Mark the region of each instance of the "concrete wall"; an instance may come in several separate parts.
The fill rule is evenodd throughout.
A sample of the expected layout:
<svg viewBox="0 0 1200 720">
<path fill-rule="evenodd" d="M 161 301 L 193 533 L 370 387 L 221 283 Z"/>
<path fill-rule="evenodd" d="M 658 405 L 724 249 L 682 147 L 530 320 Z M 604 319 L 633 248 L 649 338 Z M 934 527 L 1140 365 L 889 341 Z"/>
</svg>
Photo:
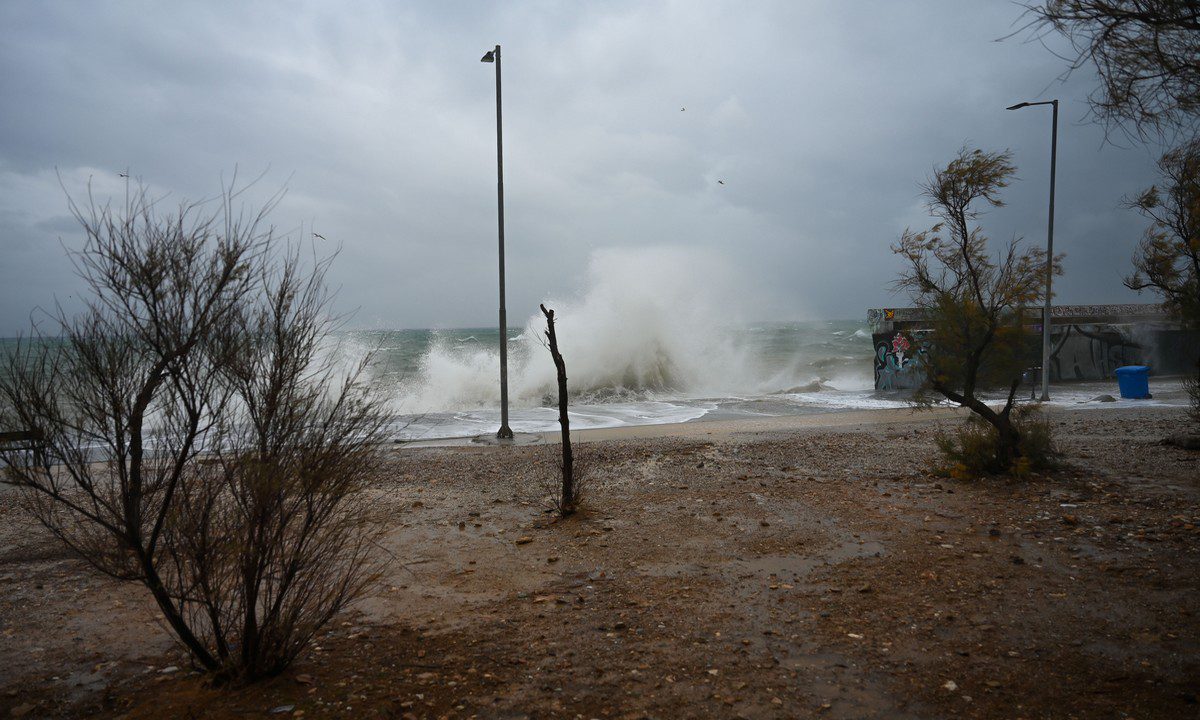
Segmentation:
<svg viewBox="0 0 1200 720">
<path fill-rule="evenodd" d="M 1154 375 L 1178 375 L 1195 373 L 1197 359 L 1200 355 L 1200 337 L 1166 318 L 1157 305 L 1093 306 L 1057 306 L 1052 311 L 1050 376 L 1052 382 L 1113 379 L 1116 368 L 1128 365 L 1148 365 Z M 915 389 L 922 381 L 924 349 L 920 348 L 920 337 L 926 326 L 922 311 L 910 308 L 871 309 L 867 316 L 873 328 L 875 386 L 877 390 Z M 1032 317 L 1029 367 L 1041 365 L 1040 317 Z"/>
<path fill-rule="evenodd" d="M 874 386 L 876 390 L 891 390 L 916 389 L 923 381 L 924 351 L 918 338 L 909 332 L 897 330 L 872 334 L 875 355 L 874 360 Z"/>
</svg>

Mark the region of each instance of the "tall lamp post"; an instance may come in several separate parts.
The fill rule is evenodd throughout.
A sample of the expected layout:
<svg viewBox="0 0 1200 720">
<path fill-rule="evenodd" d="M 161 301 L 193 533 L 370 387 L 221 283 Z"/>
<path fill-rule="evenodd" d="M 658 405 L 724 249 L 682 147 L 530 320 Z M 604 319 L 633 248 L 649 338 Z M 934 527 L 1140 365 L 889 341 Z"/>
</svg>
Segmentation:
<svg viewBox="0 0 1200 720">
<path fill-rule="evenodd" d="M 1049 212 L 1047 238 L 1047 250 L 1042 342 L 1042 390 L 1041 401 L 1049 401 L 1050 347 L 1051 305 L 1051 294 L 1054 258 L 1053 248 L 1057 134 L 1059 99 L 1049 101 L 1031 102 L 1022 102 L 1008 107 L 1007 110 L 1016 110 L 1030 106 L 1049 105 L 1053 107 L 1049 205 Z"/>
<path fill-rule="evenodd" d="M 508 415 L 507 348 L 507 330 L 505 300 L 504 206 L 501 85 L 501 45 L 496 45 L 494 49 L 485 53 L 480 62 L 495 64 L 497 157 L 498 179 L 497 189 L 498 197 L 499 292 L 499 334 L 501 425 L 497 433 L 497 439 L 513 439 L 513 433 L 509 426 Z"/>
</svg>

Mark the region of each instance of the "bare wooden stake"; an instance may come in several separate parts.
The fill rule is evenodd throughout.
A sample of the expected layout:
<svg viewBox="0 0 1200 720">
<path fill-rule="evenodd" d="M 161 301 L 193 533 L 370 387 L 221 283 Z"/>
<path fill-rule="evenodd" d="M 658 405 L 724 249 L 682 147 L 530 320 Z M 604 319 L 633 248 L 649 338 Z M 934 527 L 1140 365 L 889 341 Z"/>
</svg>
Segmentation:
<svg viewBox="0 0 1200 720">
<path fill-rule="evenodd" d="M 564 360 L 558 348 L 554 322 L 554 311 L 539 305 L 547 321 L 546 335 L 549 343 L 549 349 L 556 367 L 557 375 L 559 415 L 562 439 L 562 499 L 560 511 L 563 516 L 572 514 L 575 510 L 575 493 L 573 469 L 573 459 L 569 427 L 567 379 Z"/>
</svg>

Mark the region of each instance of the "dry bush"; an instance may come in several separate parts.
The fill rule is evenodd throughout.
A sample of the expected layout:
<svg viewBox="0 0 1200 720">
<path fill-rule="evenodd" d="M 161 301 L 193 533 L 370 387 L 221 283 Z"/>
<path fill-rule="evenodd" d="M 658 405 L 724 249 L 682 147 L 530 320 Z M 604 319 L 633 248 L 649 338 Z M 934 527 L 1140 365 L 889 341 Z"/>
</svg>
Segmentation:
<svg viewBox="0 0 1200 720">
<path fill-rule="evenodd" d="M 0 424 L 34 432 L 42 439 L 31 453 L 0 452 L 6 482 L 15 486 L 37 519 L 93 566 L 118 579 L 142 583 L 153 597 L 168 626 L 199 667 L 223 681 L 250 681 L 282 671 L 327 621 L 365 588 L 371 576 L 371 528 L 364 525 L 359 491 L 379 465 L 386 417 L 368 378 L 368 359 L 347 370 L 339 369 L 322 349 L 334 330 L 324 283 L 327 259 L 305 271 L 299 254 L 274 238 L 264 219 L 277 197 L 256 214 L 235 209 L 238 192 L 224 191 L 217 206 L 187 203 L 164 215 L 142 189 L 128 197 L 123 208 L 71 206 L 88 239 L 72 260 L 91 293 L 82 316 L 52 315 L 53 330 L 21 341 L 0 372 Z"/>
<path fill-rule="evenodd" d="M 597 485 L 594 458 L 586 446 L 574 445 L 572 468 L 573 506 L 569 512 L 564 512 L 562 475 L 563 467 L 563 459 L 560 446 L 555 443 L 546 445 L 547 451 L 547 464 L 554 468 L 554 473 L 538 473 L 537 499 L 548 511 L 564 517 L 579 511 L 593 500 L 594 491 L 598 489 Z"/>
<path fill-rule="evenodd" d="M 972 479 L 991 474 L 1008 474 L 1021 479 L 1034 472 L 1057 469 L 1061 455 L 1054 442 L 1048 420 L 1033 406 L 1020 406 L 1012 416 L 1020 437 L 1017 458 L 1013 462 L 1010 449 L 1004 447 L 994 426 L 975 415 L 970 416 L 967 422 L 950 433 L 941 433 L 934 439 L 942 455 L 942 462 L 934 469 L 940 474 L 958 479 Z"/>
</svg>

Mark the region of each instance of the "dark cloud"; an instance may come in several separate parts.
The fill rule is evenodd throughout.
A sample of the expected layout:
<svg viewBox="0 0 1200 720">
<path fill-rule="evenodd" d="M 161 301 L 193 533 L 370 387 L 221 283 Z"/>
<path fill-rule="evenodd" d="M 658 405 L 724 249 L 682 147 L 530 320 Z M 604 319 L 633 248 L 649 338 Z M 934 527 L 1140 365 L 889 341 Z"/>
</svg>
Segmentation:
<svg viewBox="0 0 1200 720">
<path fill-rule="evenodd" d="M 1155 149 L 1105 146 L 1101 129 L 1086 123 L 1084 100 L 1094 80 L 1085 72 L 1059 84 L 1062 63 L 1040 45 L 999 38 L 1016 29 L 1021 9 L 1010 2 L 905 3 L 477 3 L 4 3 L 0 9 L 0 214 L 0 335 L 20 330 L 32 307 L 76 292 L 60 243 L 78 246 L 62 192 L 82 193 L 90 176 L 97 196 L 121 196 L 125 169 L 172 198 L 210 197 L 238 166 L 244 178 L 270 168 L 254 192 L 261 199 L 286 181 L 291 189 L 273 219 L 286 231 L 308 222 L 343 250 L 333 273 L 344 308 L 358 307 L 358 323 L 389 327 L 490 324 L 495 314 L 494 106 L 492 66 L 478 63 L 482 51 L 503 42 L 510 315 L 522 319 L 545 295 L 570 296 L 593 250 L 610 247 L 681 245 L 716 254 L 755 283 L 745 292 L 746 314 L 779 318 L 860 316 L 865 307 L 903 303 L 887 290 L 899 266 L 887 248 L 906 226 L 926 225 L 915 184 L 965 143 L 1012 150 L 1021 175 L 1007 195 L 1008 206 L 984 218 L 991 237 L 1044 243 L 1050 121 L 1048 107 L 1004 112 L 1016 100 L 1062 98 L 1056 248 L 1069 254 L 1058 297 L 1067 303 L 1135 300 L 1119 283 L 1143 225 L 1119 201 L 1152 181 Z"/>
</svg>

